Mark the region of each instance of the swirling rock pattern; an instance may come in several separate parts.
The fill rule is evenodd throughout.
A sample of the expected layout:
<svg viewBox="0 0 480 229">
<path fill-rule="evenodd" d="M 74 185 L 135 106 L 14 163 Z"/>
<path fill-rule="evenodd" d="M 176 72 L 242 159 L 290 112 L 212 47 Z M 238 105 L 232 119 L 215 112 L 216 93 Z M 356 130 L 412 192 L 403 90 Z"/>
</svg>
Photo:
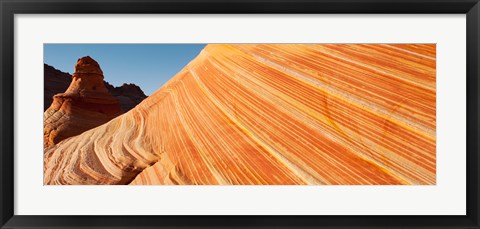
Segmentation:
<svg viewBox="0 0 480 229">
<path fill-rule="evenodd" d="M 348 44 L 344 45 L 336 44 L 273 44 L 243 45 L 209 45 L 179 73 L 155 93 L 129 112 L 101 126 L 61 142 L 45 151 L 45 184 L 340 184 L 344 185 L 363 184 L 436 184 L 436 114 L 436 48 L 434 44 Z"/>
<path fill-rule="evenodd" d="M 51 105 L 44 113 L 44 147 L 49 147 L 69 137 L 77 135 L 89 129 L 96 127 L 109 121 L 122 113 L 118 100 L 110 94 L 105 86 L 103 79 L 103 73 L 96 61 L 87 56 L 79 59 L 75 66 L 75 72 L 72 77 L 72 81 L 66 91 L 63 93 L 53 96 L 53 101 Z"/>
</svg>

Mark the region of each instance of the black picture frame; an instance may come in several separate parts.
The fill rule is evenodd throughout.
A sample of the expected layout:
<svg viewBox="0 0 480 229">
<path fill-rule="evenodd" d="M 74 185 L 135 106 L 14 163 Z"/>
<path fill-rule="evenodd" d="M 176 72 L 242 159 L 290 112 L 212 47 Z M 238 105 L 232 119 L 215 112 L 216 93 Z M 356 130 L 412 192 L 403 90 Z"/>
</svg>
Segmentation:
<svg viewBox="0 0 480 229">
<path fill-rule="evenodd" d="M 480 46 L 480 7 L 479 0 L 300 0 L 235 0 L 231 1 L 223 0 L 145 0 L 141 1 L 129 0 L 93 0 L 78 1 L 40 0 L 36 1 L 26 0 L 0 0 L 1 23 L 0 90 L 1 97 L 0 104 L 0 145 L 1 149 L 0 158 L 0 221 L 1 228 L 173 228 L 315 228 L 319 227 L 334 228 L 479 228 L 479 165 L 478 136 L 479 126 L 478 122 Z M 289 14 L 293 13 L 310 14 L 334 13 L 355 14 L 371 13 L 394 14 L 466 14 L 467 22 L 467 92 L 467 206 L 467 214 L 463 216 L 199 216 L 40 216 L 14 215 L 14 77 L 14 14 L 59 14 L 117 14 L 122 13 L 155 14 L 190 13 L 194 14 L 209 13 L 242 13 L 255 14 L 264 13 L 269 14 L 274 13 Z"/>
</svg>

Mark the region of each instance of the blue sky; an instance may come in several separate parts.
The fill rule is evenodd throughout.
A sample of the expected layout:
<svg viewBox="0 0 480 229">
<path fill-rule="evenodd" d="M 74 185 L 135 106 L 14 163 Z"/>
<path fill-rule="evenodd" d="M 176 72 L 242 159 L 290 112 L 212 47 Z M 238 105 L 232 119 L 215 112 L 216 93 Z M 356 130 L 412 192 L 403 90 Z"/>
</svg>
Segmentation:
<svg viewBox="0 0 480 229">
<path fill-rule="evenodd" d="M 203 44 L 44 44 L 44 63 L 52 66 L 64 72 L 73 73 L 74 66 L 78 58 L 85 56 L 90 56 L 98 62 L 103 71 L 106 81 L 115 86 L 119 86 L 125 83 L 134 83 L 139 86 L 147 95 L 151 95 L 178 72 L 187 64 L 196 57 L 205 45 Z"/>
</svg>

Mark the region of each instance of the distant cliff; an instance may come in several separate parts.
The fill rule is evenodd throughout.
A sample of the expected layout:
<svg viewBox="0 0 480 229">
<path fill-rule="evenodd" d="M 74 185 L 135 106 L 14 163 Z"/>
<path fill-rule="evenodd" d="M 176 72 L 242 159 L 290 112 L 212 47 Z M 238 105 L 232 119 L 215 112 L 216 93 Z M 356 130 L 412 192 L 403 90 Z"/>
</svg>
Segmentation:
<svg viewBox="0 0 480 229">
<path fill-rule="evenodd" d="M 105 85 L 111 94 L 116 97 L 119 101 L 122 109 L 124 112 L 128 111 L 134 107 L 147 97 L 138 85 L 125 83 L 121 86 L 119 87 L 115 87 L 110 84 L 107 82 L 105 82 Z"/>
<path fill-rule="evenodd" d="M 49 65 L 44 64 L 44 111 L 49 108 L 53 101 L 53 96 L 56 94 L 65 92 L 69 86 L 71 82 L 72 77 L 70 74 L 60 71 Z"/>
<path fill-rule="evenodd" d="M 69 74 L 56 69 L 48 64 L 44 64 L 44 111 L 49 108 L 53 101 L 53 96 L 59 93 L 64 93 L 69 86 L 72 80 L 72 75 Z M 119 100 L 121 108 L 125 113 L 134 107 L 147 97 L 141 89 L 140 87 L 134 84 L 128 84 L 126 83 L 119 87 L 115 87 L 108 83 L 109 82 L 104 81 L 105 85 L 109 92 Z"/>
</svg>

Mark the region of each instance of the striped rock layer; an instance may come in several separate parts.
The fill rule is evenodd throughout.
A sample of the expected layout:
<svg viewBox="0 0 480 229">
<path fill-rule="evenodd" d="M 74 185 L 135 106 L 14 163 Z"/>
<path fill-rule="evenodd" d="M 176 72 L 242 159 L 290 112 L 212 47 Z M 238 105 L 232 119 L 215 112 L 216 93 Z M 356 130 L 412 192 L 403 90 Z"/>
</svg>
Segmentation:
<svg viewBox="0 0 480 229">
<path fill-rule="evenodd" d="M 269 44 L 265 45 L 209 45 L 179 73 L 155 93 L 129 112 L 101 126 L 61 142 L 45 152 L 45 184 L 281 184 L 336 184 L 343 185 L 366 184 L 436 184 L 436 114 L 436 48 L 434 44 L 408 45 L 370 44 L 366 45 L 312 44 Z"/>
</svg>

